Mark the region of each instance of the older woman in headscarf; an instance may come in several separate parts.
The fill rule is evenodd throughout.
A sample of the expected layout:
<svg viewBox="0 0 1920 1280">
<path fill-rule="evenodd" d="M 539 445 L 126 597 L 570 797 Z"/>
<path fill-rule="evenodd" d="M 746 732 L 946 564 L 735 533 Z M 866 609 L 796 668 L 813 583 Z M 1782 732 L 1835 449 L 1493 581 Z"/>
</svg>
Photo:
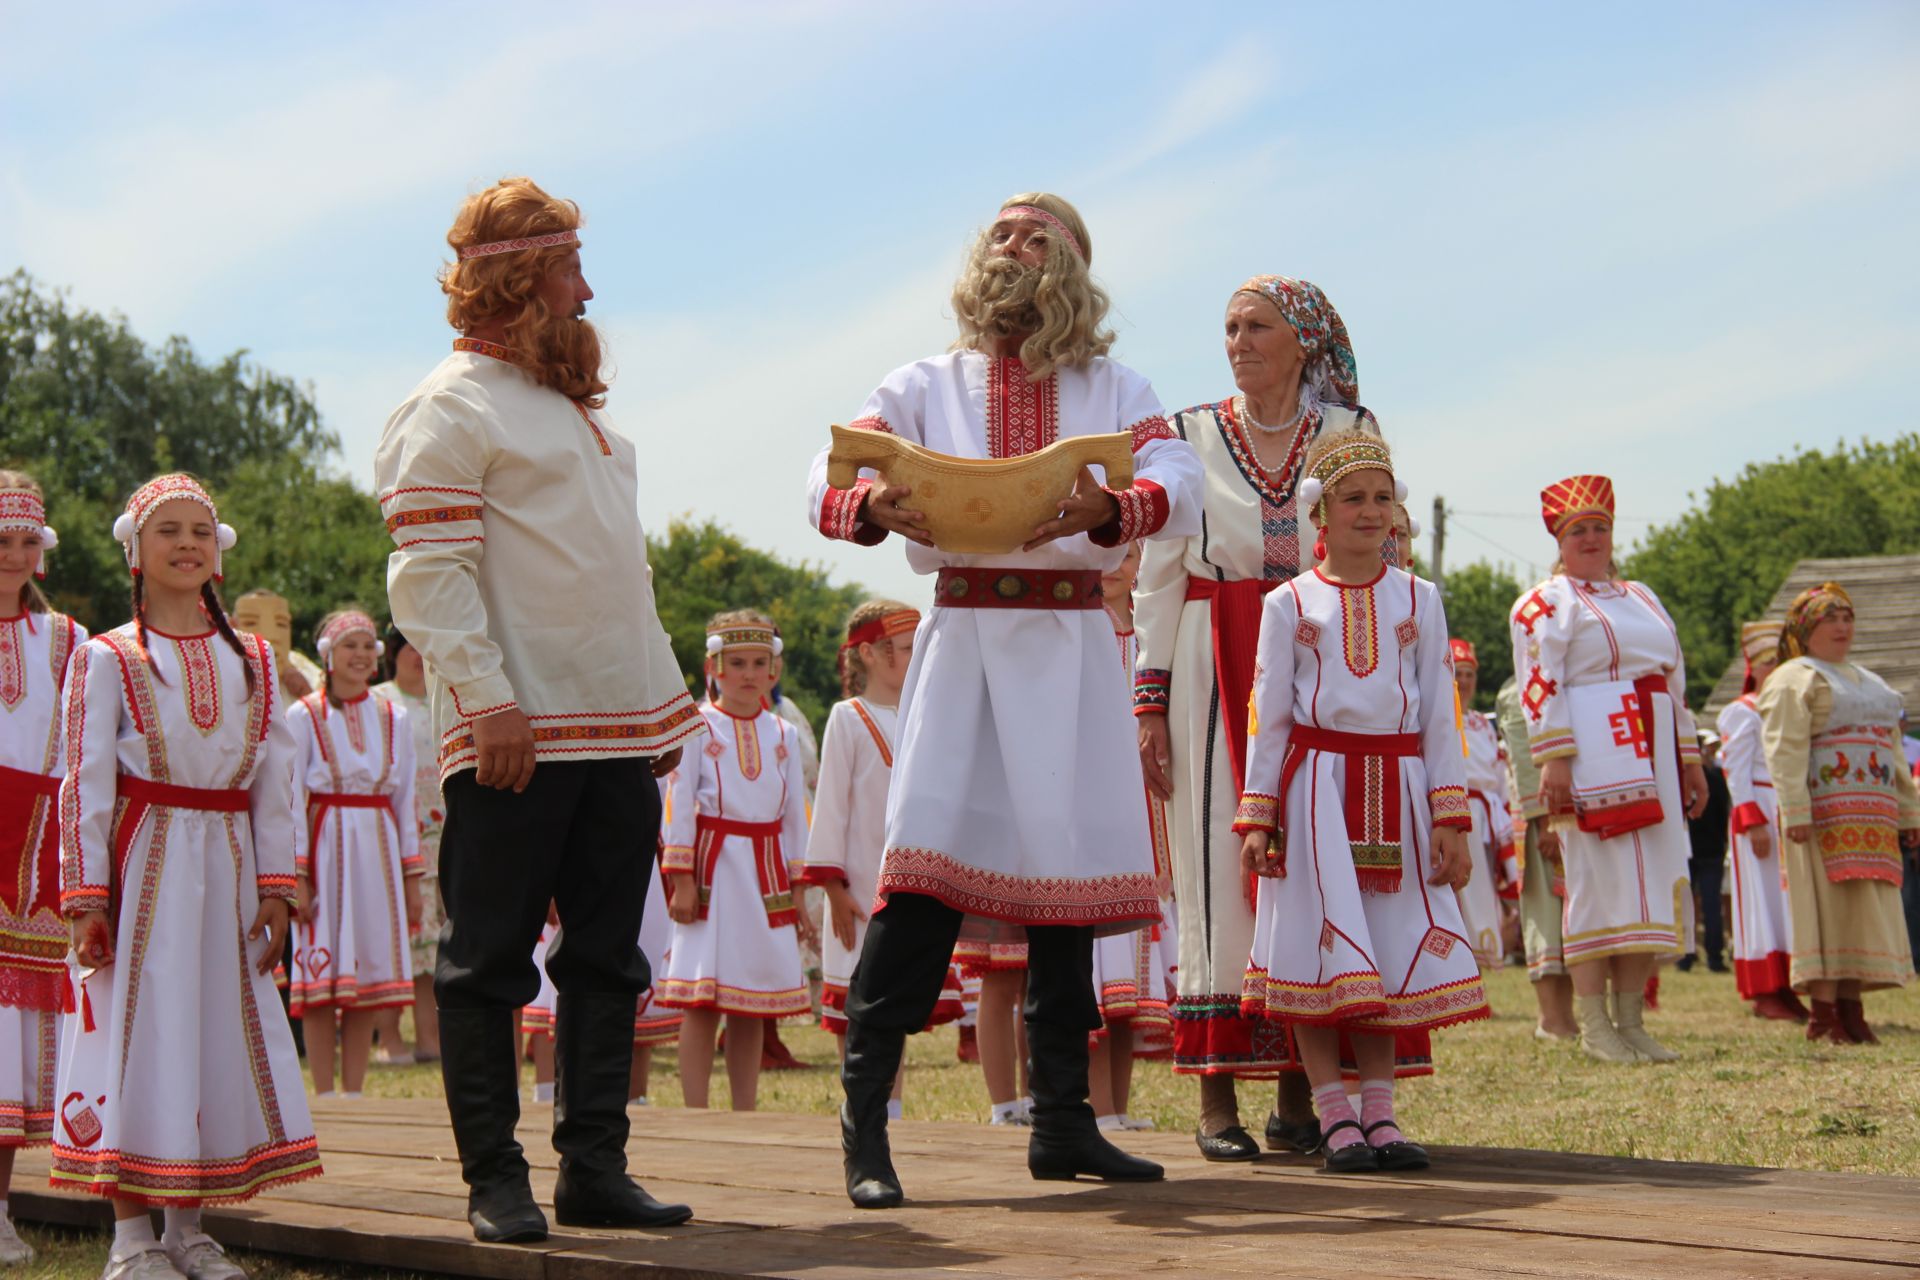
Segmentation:
<svg viewBox="0 0 1920 1280">
<path fill-rule="evenodd" d="M 1267 1125 L 1267 1144 L 1275 1150 L 1315 1151 L 1320 1135 L 1284 1024 L 1242 1016 L 1241 1003 L 1254 927 L 1253 900 L 1232 827 L 1242 786 L 1248 710 L 1263 595 L 1316 563 L 1310 538 L 1304 541 L 1296 491 L 1306 450 L 1321 433 L 1356 427 L 1378 433 L 1374 417 L 1359 405 L 1355 359 L 1344 323 L 1322 291 L 1310 282 L 1282 276 L 1256 276 L 1231 293 L 1225 313 L 1225 348 L 1238 393 L 1173 415 L 1172 427 L 1198 451 L 1206 470 L 1203 527 L 1199 536 L 1147 544 L 1134 611 L 1142 646 L 1135 698 L 1143 766 L 1150 789 L 1168 802 L 1175 894 L 1181 912 L 1175 1024 L 1174 1071 L 1201 1076 L 1202 1112 L 1197 1142 L 1209 1160 L 1252 1160 L 1260 1146 L 1239 1122 L 1235 1077 L 1281 1078 L 1279 1105 Z M 1418 1068 L 1425 1038 L 1415 1035 L 1403 1051 L 1404 1065 Z"/>
<path fill-rule="evenodd" d="M 1812 1002 L 1807 1039 L 1835 1043 L 1878 1043 L 1864 1016 L 1863 992 L 1904 985 L 1915 973 L 1899 892 L 1903 877 L 1902 850 L 1920 844 L 1920 799 L 1905 756 L 1900 731 L 1901 697 L 1878 675 L 1848 660 L 1856 620 L 1849 595 L 1836 583 L 1803 591 L 1790 607 L 1780 642 L 1781 664 L 1758 691 L 1765 752 L 1778 797 L 1792 934 L 1791 983 Z"/>
</svg>

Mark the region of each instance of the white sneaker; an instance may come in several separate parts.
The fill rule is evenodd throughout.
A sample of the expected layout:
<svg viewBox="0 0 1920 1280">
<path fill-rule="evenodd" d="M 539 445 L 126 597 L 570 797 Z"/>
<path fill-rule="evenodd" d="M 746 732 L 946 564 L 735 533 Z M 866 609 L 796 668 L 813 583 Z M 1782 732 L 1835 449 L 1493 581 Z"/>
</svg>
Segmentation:
<svg viewBox="0 0 1920 1280">
<path fill-rule="evenodd" d="M 223 1249 L 211 1238 L 201 1233 L 179 1241 L 163 1241 L 163 1247 L 175 1270 L 192 1280 L 248 1280 L 248 1273 L 226 1255 Z"/>
<path fill-rule="evenodd" d="M 1126 1128 L 1123 1117 L 1115 1114 L 1096 1116 L 1096 1126 L 1098 1130 L 1105 1132 L 1121 1131 Z"/>
<path fill-rule="evenodd" d="M 100 1280 L 182 1280 L 184 1273 L 176 1269 L 164 1248 L 157 1242 L 118 1258 L 110 1254 Z"/>
<path fill-rule="evenodd" d="M 17 1266 L 32 1262 L 35 1257 L 35 1252 L 30 1245 L 18 1236 L 15 1226 L 10 1218 L 0 1217 L 0 1266 Z"/>
<path fill-rule="evenodd" d="M 1136 1132 L 1153 1131 L 1157 1128 L 1156 1124 L 1151 1118 L 1135 1117 L 1124 1113 L 1119 1117 L 1121 1121 L 1121 1126 L 1123 1130 Z"/>
</svg>

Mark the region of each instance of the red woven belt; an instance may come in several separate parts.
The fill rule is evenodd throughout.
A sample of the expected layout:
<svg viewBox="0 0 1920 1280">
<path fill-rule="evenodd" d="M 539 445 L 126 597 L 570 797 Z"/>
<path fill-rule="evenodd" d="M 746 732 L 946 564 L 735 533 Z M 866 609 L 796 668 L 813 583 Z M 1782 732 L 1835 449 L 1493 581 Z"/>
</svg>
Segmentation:
<svg viewBox="0 0 1920 1280">
<path fill-rule="evenodd" d="M 19 794 L 29 796 L 57 796 L 61 783 L 61 778 L 54 776 L 0 766 L 0 794 Z"/>
<path fill-rule="evenodd" d="M 250 793 L 243 789 L 208 789 L 161 783 L 123 773 L 117 778 L 118 794 L 131 801 L 153 806 L 212 812 L 244 812 L 250 808 Z"/>
<path fill-rule="evenodd" d="M 1068 610 L 1093 610 L 1103 607 L 1100 572 L 1093 570 L 1057 570 L 1022 568 L 964 567 L 944 567 L 936 575 L 936 605 L 945 607 Z"/>
</svg>

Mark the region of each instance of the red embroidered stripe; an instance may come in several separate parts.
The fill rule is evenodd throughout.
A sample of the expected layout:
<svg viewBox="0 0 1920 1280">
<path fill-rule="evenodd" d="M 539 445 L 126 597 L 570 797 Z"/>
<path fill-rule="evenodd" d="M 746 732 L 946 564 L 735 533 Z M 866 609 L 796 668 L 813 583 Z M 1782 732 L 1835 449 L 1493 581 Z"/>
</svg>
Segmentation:
<svg viewBox="0 0 1920 1280">
<path fill-rule="evenodd" d="M 477 520 L 481 518 L 483 510 L 481 505 L 448 506 L 397 512 L 386 518 L 386 527 L 390 534 L 404 528 L 433 524 Z"/>
</svg>

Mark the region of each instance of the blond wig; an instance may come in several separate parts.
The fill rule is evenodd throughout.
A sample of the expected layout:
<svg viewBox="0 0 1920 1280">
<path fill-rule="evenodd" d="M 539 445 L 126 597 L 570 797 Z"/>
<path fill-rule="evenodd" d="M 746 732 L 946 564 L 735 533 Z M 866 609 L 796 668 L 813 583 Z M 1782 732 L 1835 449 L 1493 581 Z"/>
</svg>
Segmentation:
<svg viewBox="0 0 1920 1280">
<path fill-rule="evenodd" d="M 1048 234 L 1044 262 L 1037 270 L 992 253 L 992 225 L 980 231 L 953 291 L 952 304 L 960 332 L 951 349 L 991 351 L 997 340 L 1024 334 L 1019 354 L 1031 381 L 1042 381 L 1060 367 L 1080 367 L 1109 352 L 1116 335 L 1103 326 L 1111 301 L 1090 275 L 1091 242 L 1083 220 L 1071 204 L 1056 195 L 1035 192 L 1016 195 L 1003 202 L 1002 210 L 1024 205 L 1045 211 L 1066 227 L 1080 251 L 1062 235 Z"/>
</svg>

